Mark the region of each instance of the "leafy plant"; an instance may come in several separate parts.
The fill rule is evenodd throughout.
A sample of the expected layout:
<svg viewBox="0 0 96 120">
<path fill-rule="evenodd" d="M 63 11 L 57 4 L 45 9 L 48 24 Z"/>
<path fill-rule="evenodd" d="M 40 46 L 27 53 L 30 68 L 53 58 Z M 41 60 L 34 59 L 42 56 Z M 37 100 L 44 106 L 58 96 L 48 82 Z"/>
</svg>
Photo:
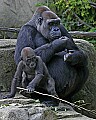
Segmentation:
<svg viewBox="0 0 96 120">
<path fill-rule="evenodd" d="M 53 11 L 55 11 L 57 15 L 61 18 L 64 25 L 68 30 L 75 30 L 90 31 L 90 29 L 94 29 L 94 28 L 96 25 L 96 20 L 95 22 L 96 16 L 96 9 L 91 6 L 89 0 L 53 0 L 54 3 L 50 2 L 52 3 L 48 2 L 50 3 L 49 6 Z M 92 1 L 95 2 L 95 0 Z"/>
</svg>

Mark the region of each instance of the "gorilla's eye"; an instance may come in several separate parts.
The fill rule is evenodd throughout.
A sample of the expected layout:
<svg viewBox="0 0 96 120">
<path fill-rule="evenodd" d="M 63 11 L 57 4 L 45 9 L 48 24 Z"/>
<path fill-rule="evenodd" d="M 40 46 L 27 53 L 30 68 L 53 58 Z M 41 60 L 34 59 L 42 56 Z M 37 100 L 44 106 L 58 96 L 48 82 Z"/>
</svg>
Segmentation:
<svg viewBox="0 0 96 120">
<path fill-rule="evenodd" d="M 36 61 L 36 57 L 32 57 L 31 60 L 35 62 Z"/>
<path fill-rule="evenodd" d="M 56 26 L 60 25 L 60 21 L 56 21 L 55 24 Z"/>
<path fill-rule="evenodd" d="M 29 58 L 27 58 L 26 62 L 30 63 L 31 61 L 31 59 Z"/>
<path fill-rule="evenodd" d="M 36 61 L 36 57 L 30 57 L 32 58 L 27 58 L 26 62 L 30 63 L 31 61 L 34 62 Z"/>
<path fill-rule="evenodd" d="M 53 22 L 49 22 L 48 24 L 49 26 L 53 26 L 55 24 Z"/>
<path fill-rule="evenodd" d="M 52 21 L 47 24 L 50 26 L 59 26 L 60 25 L 60 21 Z"/>
</svg>

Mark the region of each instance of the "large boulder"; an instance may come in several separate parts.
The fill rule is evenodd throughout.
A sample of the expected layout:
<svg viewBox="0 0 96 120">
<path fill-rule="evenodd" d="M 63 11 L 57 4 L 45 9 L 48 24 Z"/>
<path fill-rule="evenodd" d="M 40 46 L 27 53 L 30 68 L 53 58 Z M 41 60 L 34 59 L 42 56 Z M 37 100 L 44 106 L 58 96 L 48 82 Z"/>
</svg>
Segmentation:
<svg viewBox="0 0 96 120">
<path fill-rule="evenodd" d="M 96 51 L 94 47 L 94 46 L 87 41 L 79 39 L 74 39 L 74 40 L 78 47 L 86 53 L 88 57 L 88 61 L 89 75 L 88 79 L 85 84 L 83 88 L 82 87 L 81 91 L 78 92 L 73 98 L 74 101 L 83 100 L 85 100 L 85 103 L 89 103 L 90 104 L 92 109 L 93 109 L 95 108 L 96 110 Z"/>
<path fill-rule="evenodd" d="M 29 21 L 32 16 L 34 11 L 36 8 L 36 4 L 38 3 L 45 2 L 45 0 L 0 0 L 0 27 L 19 27 L 26 23 L 28 21 Z"/>
<path fill-rule="evenodd" d="M 20 95 L 19 94 L 17 98 L 17 94 L 16 97 L 12 99 L 4 99 L 0 100 L 0 120 L 93 120 L 95 119 L 90 118 L 80 114 L 80 113 L 75 112 L 70 106 L 63 104 L 60 103 L 58 107 L 47 107 L 43 104 L 40 104 L 38 100 L 28 99 Z"/>
</svg>

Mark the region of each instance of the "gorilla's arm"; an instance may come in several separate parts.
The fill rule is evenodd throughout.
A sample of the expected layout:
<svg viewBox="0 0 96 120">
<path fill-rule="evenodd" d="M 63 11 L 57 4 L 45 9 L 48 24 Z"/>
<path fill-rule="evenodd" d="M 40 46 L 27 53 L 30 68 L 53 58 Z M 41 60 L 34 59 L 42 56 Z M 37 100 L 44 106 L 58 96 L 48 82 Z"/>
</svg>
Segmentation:
<svg viewBox="0 0 96 120">
<path fill-rule="evenodd" d="M 11 90 L 10 94 L 9 94 L 3 98 L 11 98 L 15 96 L 16 92 L 16 88 L 19 83 L 20 85 L 20 83 L 22 80 L 22 74 L 23 70 L 22 72 L 23 68 L 23 63 L 20 61 L 17 67 L 17 69 L 15 73 L 14 77 L 11 84 Z"/>
<path fill-rule="evenodd" d="M 15 49 L 15 53 L 14 57 L 16 64 L 18 64 L 20 60 L 20 55 L 21 51 L 24 47 L 29 46 L 34 49 L 36 54 L 39 56 L 41 56 L 42 60 L 46 63 L 47 62 L 53 57 L 55 53 L 59 51 L 64 50 L 63 44 L 64 46 L 65 42 L 66 41 L 61 40 L 57 39 L 59 40 L 56 40 L 53 42 L 46 44 L 42 45 L 36 49 L 35 48 L 35 44 L 36 44 L 34 39 L 35 39 L 36 33 L 37 34 L 39 35 L 35 28 L 28 25 L 24 25 L 21 29 L 18 36 L 17 41 L 16 47 Z M 41 39 L 38 41 L 43 42 L 41 41 L 46 41 L 44 37 L 39 36 L 40 37 L 36 38 L 37 39 Z"/>
<path fill-rule="evenodd" d="M 25 47 L 28 46 L 32 47 L 34 50 L 35 47 L 33 41 L 34 37 L 35 39 L 36 32 L 37 32 L 35 28 L 30 26 L 31 25 L 24 25 L 21 29 L 18 35 L 17 41 L 16 45 L 14 58 L 17 65 L 19 63 L 20 59 L 21 50 Z"/>
<path fill-rule="evenodd" d="M 64 36 L 68 37 L 69 39 L 73 41 L 72 37 L 71 36 L 65 28 L 61 22 L 60 27 L 61 35 Z"/>
<path fill-rule="evenodd" d="M 86 61 L 86 66 L 87 64 L 87 57 L 85 53 L 80 50 L 79 49 L 75 43 L 74 42 L 71 36 L 67 31 L 62 24 L 60 24 L 60 28 L 62 36 L 66 36 L 70 39 L 67 41 L 66 48 L 68 51 L 72 50 L 74 52 L 70 53 L 72 52 L 69 52 L 64 56 L 65 57 L 65 61 L 70 62 L 72 66 L 73 65 L 76 65 L 77 64 L 81 66 L 83 66 L 81 65 L 85 66 L 85 62 L 83 61 Z"/>
<path fill-rule="evenodd" d="M 62 36 L 66 36 L 70 39 L 57 39 L 50 43 L 49 43 L 42 45 L 39 47 L 35 49 L 35 43 L 36 45 L 34 38 L 35 40 L 36 33 L 37 35 L 38 33 L 38 31 L 32 26 L 28 25 L 24 25 L 21 29 L 19 33 L 16 46 L 14 59 L 15 59 L 16 64 L 18 64 L 20 60 L 20 53 L 22 49 L 23 48 L 27 46 L 29 46 L 34 49 L 36 54 L 42 58 L 42 59 L 45 63 L 50 61 L 50 60 L 55 54 L 56 53 L 63 51 L 66 49 L 73 50 L 79 50 L 78 47 L 77 47 L 72 39 L 72 38 L 65 28 L 64 29 L 63 25 L 60 25 L 60 29 L 62 34 Z M 42 40 L 43 39 L 43 41 L 46 41 L 44 37 L 40 37 L 43 38 L 42 39 L 38 38 L 36 38 L 36 39 L 41 39 L 38 41 L 42 42 Z"/>
<path fill-rule="evenodd" d="M 36 49 L 35 48 L 35 53 L 40 56 L 45 63 L 50 61 L 50 60 L 55 54 L 56 53 L 63 51 L 66 49 L 71 50 L 79 50 L 75 43 L 74 42 L 71 36 L 67 31 L 61 23 L 60 28 L 62 36 L 61 38 L 57 39 L 52 42 L 41 46 Z"/>
<path fill-rule="evenodd" d="M 67 43 L 71 46 L 73 46 L 73 48 L 71 49 L 78 50 L 79 50 L 77 46 L 74 42 L 72 38 L 72 37 L 64 27 L 61 23 L 60 25 L 60 29 L 62 37 L 63 36 L 65 36 L 69 38 L 69 43 Z"/>
<path fill-rule="evenodd" d="M 29 92 L 30 92 L 34 91 L 36 86 L 38 86 L 40 82 L 44 76 L 43 72 L 44 74 L 43 70 L 44 72 L 43 63 L 43 62 L 41 58 L 38 56 L 36 56 L 37 60 L 37 64 L 35 70 L 35 75 L 34 79 L 32 79 L 30 83 L 29 83 L 27 87 L 28 91 Z"/>
<path fill-rule="evenodd" d="M 61 52 L 59 51 L 64 51 L 66 47 L 66 44 L 68 43 L 66 43 L 68 39 L 69 38 L 65 38 L 63 39 L 57 39 L 50 43 L 43 45 L 42 46 L 37 48 L 36 50 L 35 48 L 35 53 L 42 58 L 42 59 L 45 63 L 50 61 L 50 60 L 55 54 L 56 53 Z"/>
</svg>

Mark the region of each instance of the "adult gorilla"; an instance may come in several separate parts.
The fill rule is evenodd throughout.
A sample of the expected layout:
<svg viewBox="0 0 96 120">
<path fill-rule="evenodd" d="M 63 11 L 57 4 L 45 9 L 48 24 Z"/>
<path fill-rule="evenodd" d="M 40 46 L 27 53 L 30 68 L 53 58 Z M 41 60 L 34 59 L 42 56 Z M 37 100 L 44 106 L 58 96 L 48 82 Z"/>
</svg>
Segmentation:
<svg viewBox="0 0 96 120">
<path fill-rule="evenodd" d="M 60 18 L 47 7 L 45 6 L 41 6 L 43 7 L 39 7 L 35 12 L 31 20 L 24 25 L 21 29 L 18 36 L 15 52 L 15 60 L 17 65 L 20 60 L 20 55 L 22 48 L 28 46 L 34 49 L 35 53 L 40 56 L 41 56 L 42 59 L 46 64 L 48 68 L 49 72 L 54 79 L 56 84 L 56 91 L 59 97 L 63 99 L 66 99 L 71 97 L 77 92 L 81 89 L 82 85 L 84 84 L 87 79 L 88 76 L 87 61 L 86 55 L 81 51 L 78 48 L 73 41 L 73 40 L 70 35 L 64 27 L 60 22 Z"/>
</svg>

